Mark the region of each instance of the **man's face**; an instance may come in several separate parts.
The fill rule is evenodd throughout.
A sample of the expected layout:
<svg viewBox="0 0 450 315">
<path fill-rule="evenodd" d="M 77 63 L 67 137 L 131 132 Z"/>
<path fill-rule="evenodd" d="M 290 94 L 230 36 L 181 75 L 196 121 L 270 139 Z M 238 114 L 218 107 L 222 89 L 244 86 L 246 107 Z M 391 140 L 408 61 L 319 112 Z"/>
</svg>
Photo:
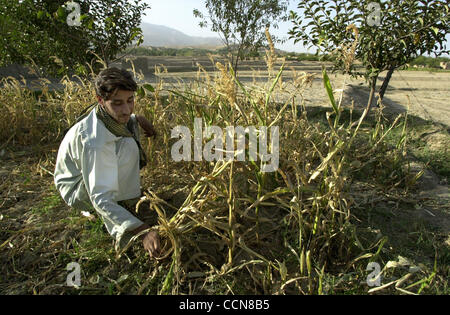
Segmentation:
<svg viewBox="0 0 450 315">
<path fill-rule="evenodd" d="M 134 108 L 134 91 L 118 90 L 109 100 L 105 100 L 99 96 L 97 96 L 98 102 L 103 106 L 110 116 L 114 118 L 117 122 L 121 124 L 125 124 L 129 121 L 130 117 L 133 112 Z"/>
</svg>

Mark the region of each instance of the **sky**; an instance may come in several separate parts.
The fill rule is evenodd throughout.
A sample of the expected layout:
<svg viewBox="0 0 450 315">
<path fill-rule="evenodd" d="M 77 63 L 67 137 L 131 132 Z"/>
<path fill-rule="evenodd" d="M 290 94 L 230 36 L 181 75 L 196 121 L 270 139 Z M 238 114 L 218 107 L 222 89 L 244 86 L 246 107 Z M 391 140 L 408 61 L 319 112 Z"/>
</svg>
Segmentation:
<svg viewBox="0 0 450 315">
<path fill-rule="evenodd" d="M 200 28 L 198 25 L 200 20 L 193 16 L 193 10 L 198 8 L 201 12 L 206 13 L 203 0 L 142 0 L 151 6 L 150 10 L 146 10 L 146 16 L 143 17 L 143 22 L 154 24 L 162 25 L 173 28 L 186 34 L 191 36 L 214 37 L 220 36 L 206 28 Z M 315 53 L 314 47 L 308 50 L 300 43 L 294 44 L 294 40 L 288 40 L 283 44 L 275 44 L 276 48 L 291 52 L 306 52 Z M 278 29 L 271 28 L 270 33 L 280 38 L 288 39 L 288 31 L 294 26 L 290 20 L 286 22 L 280 22 Z M 288 10 L 298 11 L 297 7 L 298 1 L 291 1 L 289 5 Z M 447 34 L 447 49 L 450 45 L 450 34 Z"/>
<path fill-rule="evenodd" d="M 193 10 L 197 9 L 206 14 L 206 10 L 203 5 L 204 1 L 200 0 L 144 0 L 152 8 L 146 11 L 146 16 L 143 17 L 143 22 L 154 24 L 162 25 L 173 28 L 186 34 L 191 36 L 214 37 L 219 37 L 217 34 L 205 28 L 201 28 L 197 25 L 201 21 L 193 16 Z M 270 28 L 271 34 L 281 37 L 289 38 L 287 34 L 292 27 L 292 22 L 279 23 L 279 29 Z M 294 45 L 293 40 L 289 40 L 284 44 L 276 44 L 276 48 L 291 52 L 291 51 L 300 52 L 307 52 L 300 43 Z M 291 1 L 295 3 L 290 4 L 288 10 L 296 10 L 296 1 Z"/>
</svg>

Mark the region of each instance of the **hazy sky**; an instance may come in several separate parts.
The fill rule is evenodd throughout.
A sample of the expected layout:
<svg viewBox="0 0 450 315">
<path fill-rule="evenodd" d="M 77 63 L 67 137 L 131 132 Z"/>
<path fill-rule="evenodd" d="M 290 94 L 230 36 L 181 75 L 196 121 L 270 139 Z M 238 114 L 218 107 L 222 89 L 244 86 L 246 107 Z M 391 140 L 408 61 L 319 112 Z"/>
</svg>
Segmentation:
<svg viewBox="0 0 450 315">
<path fill-rule="evenodd" d="M 147 15 L 143 17 L 143 21 L 149 23 L 167 26 L 175 29 L 191 36 L 218 37 L 217 34 L 205 28 L 198 27 L 199 20 L 193 16 L 193 9 L 197 9 L 206 14 L 206 10 L 203 5 L 204 0 L 143 0 L 152 7 L 146 11 Z M 279 23 L 279 28 L 275 29 L 271 28 L 271 34 L 288 39 L 287 33 L 293 26 L 292 22 L 288 21 L 289 22 Z M 288 40 L 284 45 L 279 44 L 275 47 L 286 51 L 305 52 L 308 51 L 303 47 L 301 43 L 294 44 L 292 40 Z M 297 7 L 298 1 L 291 0 L 288 10 L 298 11 Z M 447 49 L 450 45 L 450 34 L 447 34 Z M 308 52 L 315 52 L 314 48 Z"/>
<path fill-rule="evenodd" d="M 175 29 L 191 36 L 218 37 L 216 33 L 212 32 L 208 29 L 198 27 L 200 20 L 193 16 L 193 10 L 198 9 L 202 12 L 206 12 L 202 0 L 145 0 L 152 8 L 146 12 L 147 15 L 143 17 L 143 22 L 167 26 Z M 271 33 L 279 37 L 288 37 L 287 33 L 292 26 L 292 22 L 286 22 L 284 23 L 279 23 L 279 29 L 275 29 L 271 28 Z M 301 52 L 306 51 L 299 42 L 295 46 L 292 39 L 283 45 L 276 45 L 276 48 L 282 49 L 288 51 L 294 51 Z M 292 3 L 289 8 L 295 11 L 296 4 Z M 296 1 L 291 1 L 296 3 Z"/>
</svg>

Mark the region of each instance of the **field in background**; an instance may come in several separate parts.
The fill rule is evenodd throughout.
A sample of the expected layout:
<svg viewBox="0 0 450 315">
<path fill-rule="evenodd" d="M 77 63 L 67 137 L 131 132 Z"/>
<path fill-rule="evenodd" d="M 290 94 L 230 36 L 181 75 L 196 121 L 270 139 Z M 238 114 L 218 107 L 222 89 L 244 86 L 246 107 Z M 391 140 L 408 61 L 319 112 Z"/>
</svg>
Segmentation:
<svg viewBox="0 0 450 315">
<path fill-rule="evenodd" d="M 408 110 L 413 114 L 424 119 L 433 121 L 450 126 L 450 116 L 448 110 L 448 101 L 450 97 L 450 70 L 430 71 L 423 69 L 415 69 L 414 71 L 406 70 L 395 71 L 385 95 L 385 102 L 387 109 L 399 113 Z M 200 80 L 201 75 L 198 65 L 213 76 L 216 69 L 215 62 L 226 63 L 222 57 L 216 56 L 212 59 L 206 56 L 188 57 L 152 56 L 154 57 L 133 57 L 129 59 L 142 58 L 148 59 L 145 63 L 138 63 L 134 69 L 137 73 L 143 73 L 142 83 L 147 82 L 154 84 L 164 82 L 163 89 L 180 88 L 185 84 Z M 302 95 L 306 106 L 327 106 L 329 101 L 321 77 L 322 65 L 330 69 L 332 63 L 304 60 L 300 61 L 290 60 L 285 61 L 280 58 L 274 64 L 274 72 L 278 71 L 284 62 L 284 90 L 279 91 L 275 96 L 277 101 L 284 102 L 292 93 L 296 89 L 293 80 L 304 72 L 315 75 L 311 85 Z M 266 62 L 261 57 L 257 60 L 245 60 L 239 67 L 239 80 L 247 86 L 256 88 L 263 86 L 267 81 L 268 74 Z M 346 78 L 346 87 L 344 93 L 346 104 L 354 100 L 357 106 L 364 106 L 368 100 L 369 90 L 363 78 Z M 344 75 L 329 73 L 334 88 L 339 90 L 344 80 Z M 133 70 L 127 61 L 112 65 Z M 378 88 L 382 84 L 386 71 L 380 74 Z"/>
</svg>

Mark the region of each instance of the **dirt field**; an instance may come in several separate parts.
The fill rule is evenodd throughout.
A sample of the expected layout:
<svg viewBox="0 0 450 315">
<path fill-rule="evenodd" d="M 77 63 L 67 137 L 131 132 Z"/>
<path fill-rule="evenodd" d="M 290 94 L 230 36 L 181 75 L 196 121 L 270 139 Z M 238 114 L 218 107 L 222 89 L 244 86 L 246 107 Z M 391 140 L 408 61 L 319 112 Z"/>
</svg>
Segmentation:
<svg viewBox="0 0 450 315">
<path fill-rule="evenodd" d="M 409 108 L 411 114 L 450 126 L 450 113 L 449 109 L 450 89 L 450 71 L 444 72 L 412 71 L 396 71 L 392 77 L 387 91 L 385 95 L 384 102 L 387 107 L 399 112 L 403 112 Z M 213 70 L 211 61 L 204 59 L 154 57 L 149 64 L 149 70 L 158 65 L 164 65 L 168 72 L 157 75 L 145 73 L 145 82 L 156 83 L 160 80 L 165 81 L 168 88 L 180 79 L 184 82 L 190 82 L 196 78 L 196 63 L 200 63 L 208 72 Z M 316 73 L 311 88 L 305 89 L 304 98 L 305 106 L 329 106 L 328 97 L 323 86 L 321 75 L 321 65 L 317 62 L 287 62 L 284 73 L 284 82 L 288 83 L 293 74 L 293 70 L 299 72 Z M 369 90 L 363 78 L 357 79 L 346 77 L 346 83 L 345 96 L 343 104 L 348 104 L 355 99 L 355 106 L 365 106 L 368 100 Z M 240 66 L 239 75 L 240 80 L 250 86 L 255 81 L 259 83 L 266 82 L 267 75 L 266 66 L 263 61 L 246 61 Z M 342 89 L 345 76 L 331 73 L 330 78 L 335 90 Z M 381 73 L 377 87 L 381 86 L 386 73 Z M 275 69 L 279 68 L 281 64 L 277 63 Z M 339 91 L 335 97 L 340 96 Z"/>
</svg>

